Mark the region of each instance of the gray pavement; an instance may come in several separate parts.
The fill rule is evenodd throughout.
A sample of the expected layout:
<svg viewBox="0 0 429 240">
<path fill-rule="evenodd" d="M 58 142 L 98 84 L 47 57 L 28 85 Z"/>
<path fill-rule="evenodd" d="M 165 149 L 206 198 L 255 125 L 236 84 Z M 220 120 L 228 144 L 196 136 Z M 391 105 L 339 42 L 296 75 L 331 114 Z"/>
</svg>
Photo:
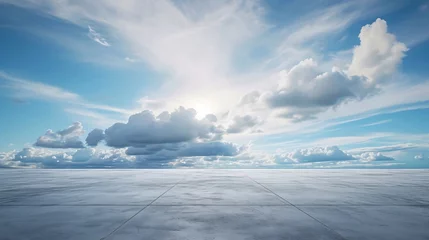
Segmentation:
<svg viewBox="0 0 429 240">
<path fill-rule="evenodd" d="M 0 170 L 0 240 L 19 239 L 43 240 L 50 239 L 203 239 L 341 239 L 387 239 L 391 240 L 410 239 L 429 239 L 429 170 L 424 170 Z"/>
</svg>

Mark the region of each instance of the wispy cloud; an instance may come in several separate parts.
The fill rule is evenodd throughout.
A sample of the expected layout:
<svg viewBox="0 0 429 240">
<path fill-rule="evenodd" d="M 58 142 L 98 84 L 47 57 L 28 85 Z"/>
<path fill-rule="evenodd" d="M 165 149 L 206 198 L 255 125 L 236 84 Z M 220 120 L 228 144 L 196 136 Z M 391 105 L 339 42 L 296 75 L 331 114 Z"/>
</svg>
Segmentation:
<svg viewBox="0 0 429 240">
<path fill-rule="evenodd" d="M 389 119 L 388 120 L 384 120 L 372 123 L 362 125 L 362 127 L 366 127 L 379 125 L 391 122 L 393 120 Z"/>
<path fill-rule="evenodd" d="M 24 99 L 33 98 L 50 100 L 55 101 L 62 101 L 73 102 L 82 100 L 79 95 L 57 87 L 37 82 L 26 80 L 12 76 L 0 70 L 0 79 L 6 83 L 3 86 L 11 89 L 15 98 L 20 99 Z"/>
<path fill-rule="evenodd" d="M 95 104 L 87 101 L 81 96 L 77 94 L 58 87 L 38 82 L 20 78 L 13 76 L 2 71 L 0 71 L 0 87 L 8 88 L 12 98 L 22 101 L 32 99 L 40 100 L 55 103 L 60 103 L 69 106 L 74 106 L 73 108 L 67 107 L 65 111 L 79 115 L 95 118 L 99 120 L 103 118 L 105 122 L 109 120 L 106 115 L 99 113 L 91 112 L 90 109 L 94 110 L 120 114 L 127 116 L 137 111 L 124 109 L 101 104 Z M 79 111 L 76 107 L 80 107 Z"/>
<path fill-rule="evenodd" d="M 349 150 L 346 152 L 353 154 L 360 154 L 366 152 L 387 152 L 406 151 L 411 149 L 422 148 L 429 148 L 429 144 L 424 144 L 406 143 L 403 143 L 399 144 L 389 145 L 372 147 L 354 148 Z"/>
<path fill-rule="evenodd" d="M 94 41 L 104 46 L 109 47 L 110 45 L 104 37 L 103 37 L 90 26 L 88 24 L 88 37 Z"/>
</svg>

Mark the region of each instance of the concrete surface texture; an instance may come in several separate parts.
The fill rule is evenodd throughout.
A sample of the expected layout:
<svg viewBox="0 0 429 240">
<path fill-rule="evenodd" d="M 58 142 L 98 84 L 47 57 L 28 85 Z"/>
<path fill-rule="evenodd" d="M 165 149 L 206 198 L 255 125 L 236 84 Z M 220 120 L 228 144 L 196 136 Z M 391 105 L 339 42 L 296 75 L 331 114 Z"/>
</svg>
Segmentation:
<svg viewBox="0 0 429 240">
<path fill-rule="evenodd" d="M 429 239 L 429 170 L 210 170 L 0 170 L 0 240 L 24 239 L 35 240 L 58 239 L 118 239 L 217 239 L 306 239 L 349 239 L 362 240 L 367 239 L 412 240 Z"/>
</svg>

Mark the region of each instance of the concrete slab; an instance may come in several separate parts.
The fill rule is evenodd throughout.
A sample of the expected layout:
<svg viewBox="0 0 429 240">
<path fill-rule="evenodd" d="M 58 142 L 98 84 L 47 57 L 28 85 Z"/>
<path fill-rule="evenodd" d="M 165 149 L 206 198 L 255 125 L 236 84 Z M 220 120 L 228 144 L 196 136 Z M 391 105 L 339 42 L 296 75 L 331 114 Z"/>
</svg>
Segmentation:
<svg viewBox="0 0 429 240">
<path fill-rule="evenodd" d="M 22 239 L 29 240 L 42 240 L 53 239 L 70 240 L 74 239 L 85 240 L 90 240 L 99 239 L 126 220 L 139 210 L 134 207 L 104 207 L 88 206 L 84 207 L 80 206 L 76 207 L 58 206 L 0 206 L 0 240 L 18 240 Z"/>
<path fill-rule="evenodd" d="M 425 240 L 429 239 L 429 206 L 369 206 L 363 207 L 359 206 L 321 207 L 308 206 L 301 208 L 306 212 L 324 223 L 347 239 L 354 240 L 368 240 L 377 239 L 400 240 L 410 239 L 417 240 Z"/>
<path fill-rule="evenodd" d="M 196 182 L 198 181 L 184 182 L 180 183 L 152 204 L 155 205 L 194 205 L 198 204 L 203 205 L 260 205 L 264 206 L 271 205 L 279 205 L 286 204 L 273 194 L 262 187 L 246 178 L 235 181 L 206 181 Z"/>
<path fill-rule="evenodd" d="M 425 170 L 207 170 L 0 170 L 0 239 L 100 239 L 107 236 L 111 239 L 383 239 L 389 240 L 429 239 L 429 171 Z"/>
<path fill-rule="evenodd" d="M 213 239 L 233 240 L 252 239 L 304 239 L 333 240 L 342 238 L 335 233 L 293 207 L 277 206 L 175 206 L 166 207 L 165 206 L 150 206 L 132 220 L 125 226 L 108 237 L 107 239 L 112 240 L 145 239 L 149 240 L 166 239 L 186 239 L 190 240 Z"/>
</svg>

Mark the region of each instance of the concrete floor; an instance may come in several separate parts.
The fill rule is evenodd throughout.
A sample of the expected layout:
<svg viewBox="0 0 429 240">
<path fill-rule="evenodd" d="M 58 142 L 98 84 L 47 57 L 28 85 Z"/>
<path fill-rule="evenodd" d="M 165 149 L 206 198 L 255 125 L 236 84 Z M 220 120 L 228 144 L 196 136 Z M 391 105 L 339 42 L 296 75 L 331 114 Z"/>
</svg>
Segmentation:
<svg viewBox="0 0 429 240">
<path fill-rule="evenodd" d="M 429 171 L 425 170 L 0 170 L 0 240 L 19 239 L 43 240 L 50 239 L 146 239 L 236 239 L 354 239 L 359 240 L 370 239 L 409 240 L 429 239 Z"/>
</svg>

